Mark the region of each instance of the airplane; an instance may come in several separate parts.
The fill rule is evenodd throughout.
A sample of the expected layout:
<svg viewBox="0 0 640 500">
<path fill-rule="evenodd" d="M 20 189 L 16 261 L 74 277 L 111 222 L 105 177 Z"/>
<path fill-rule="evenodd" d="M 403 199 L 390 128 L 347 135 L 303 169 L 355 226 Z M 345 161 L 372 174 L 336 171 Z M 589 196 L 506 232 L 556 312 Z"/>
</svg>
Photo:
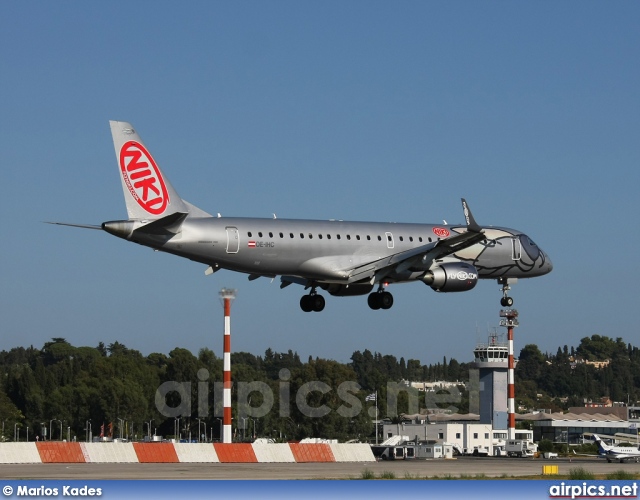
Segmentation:
<svg viewBox="0 0 640 500">
<path fill-rule="evenodd" d="M 465 225 L 434 224 L 328 221 L 273 218 L 240 218 L 213 216 L 181 198 L 164 174 L 132 125 L 126 122 L 109 121 L 129 219 L 109 221 L 99 225 L 89 225 L 51 222 L 55 224 L 102 230 L 120 238 L 207 265 L 206 276 L 223 269 L 247 274 L 249 280 L 280 277 L 281 289 L 295 283 L 310 291 L 299 300 L 303 312 L 321 312 L 325 307 L 325 300 L 318 288 L 334 296 L 368 295 L 368 306 L 374 310 L 392 308 L 394 296 L 386 289 L 391 283 L 422 282 L 438 292 L 461 292 L 473 289 L 480 279 L 496 279 L 502 287 L 501 306 L 510 308 L 514 303 L 508 292 L 517 279 L 541 276 L 551 272 L 553 265 L 547 254 L 525 234 L 513 229 L 477 225 L 466 200 L 462 199 Z"/>
<path fill-rule="evenodd" d="M 627 460 L 629 461 L 640 462 L 640 446 L 635 447 L 631 446 L 627 447 L 617 446 L 612 446 L 605 444 L 601 438 L 597 434 L 593 434 L 593 438 L 597 443 L 601 455 L 603 455 L 609 463 L 616 460 L 622 463 Z"/>
</svg>

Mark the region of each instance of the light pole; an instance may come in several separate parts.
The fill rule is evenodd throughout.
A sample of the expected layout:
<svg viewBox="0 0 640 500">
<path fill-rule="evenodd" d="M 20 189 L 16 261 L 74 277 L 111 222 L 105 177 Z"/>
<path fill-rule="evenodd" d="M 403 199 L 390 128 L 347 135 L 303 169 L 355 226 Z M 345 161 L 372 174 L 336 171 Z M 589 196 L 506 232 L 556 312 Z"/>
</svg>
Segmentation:
<svg viewBox="0 0 640 500">
<path fill-rule="evenodd" d="M 175 437 L 179 443 L 180 441 L 180 436 L 181 438 L 180 431 L 180 421 L 182 417 L 174 417 L 174 439 Z"/>
<path fill-rule="evenodd" d="M 63 441 L 63 422 L 62 420 L 58 420 L 58 421 L 60 424 L 60 441 Z"/>
<path fill-rule="evenodd" d="M 18 425 L 20 425 L 16 422 L 14 425 L 14 442 L 18 442 L 19 438 L 19 432 L 17 428 Z"/>
<path fill-rule="evenodd" d="M 41 432 L 43 435 L 43 441 L 47 440 L 46 439 L 46 427 L 44 423 L 40 423 L 41 427 Z"/>
<path fill-rule="evenodd" d="M 122 430 L 124 426 L 123 421 L 124 423 L 124 419 L 118 418 L 117 419 L 120 424 L 120 430 L 119 428 L 120 434 L 120 439 L 122 439 Z"/>
<path fill-rule="evenodd" d="M 222 442 L 222 429 L 223 431 L 222 424 L 223 426 L 222 418 L 218 417 L 217 417 L 214 419 L 220 422 L 219 429 L 219 442 Z M 213 442 L 213 437 L 212 440 Z"/>
<path fill-rule="evenodd" d="M 148 436 L 150 440 L 151 438 L 151 423 L 153 420 L 154 419 L 149 420 L 151 421 L 145 422 L 148 426 Z"/>
<path fill-rule="evenodd" d="M 71 442 L 70 437 L 70 426 L 68 426 L 67 429 L 67 442 Z"/>
<path fill-rule="evenodd" d="M 198 441 L 199 443 L 204 435 L 204 442 L 206 442 L 206 436 L 207 438 L 206 429 L 206 422 L 204 422 L 201 418 L 197 418 L 198 422 Z M 201 433 L 200 430 L 201 422 L 204 427 L 204 433 Z"/>
<path fill-rule="evenodd" d="M 29 426 L 26 426 L 26 442 L 30 441 L 29 440 Z"/>
<path fill-rule="evenodd" d="M 85 423 L 85 442 L 90 442 L 91 426 L 91 419 L 88 419 Z"/>
</svg>

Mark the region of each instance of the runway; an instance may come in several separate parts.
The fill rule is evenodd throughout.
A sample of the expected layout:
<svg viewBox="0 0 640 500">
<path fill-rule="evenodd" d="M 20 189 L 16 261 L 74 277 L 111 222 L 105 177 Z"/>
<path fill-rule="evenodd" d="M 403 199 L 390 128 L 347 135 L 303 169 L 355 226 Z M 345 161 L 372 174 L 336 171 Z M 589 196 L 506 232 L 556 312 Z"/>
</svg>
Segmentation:
<svg viewBox="0 0 640 500">
<path fill-rule="evenodd" d="M 415 478 L 472 478 L 476 477 L 499 478 L 542 476 L 542 466 L 558 464 L 560 474 L 568 474 L 570 469 L 580 467 L 596 474 L 605 474 L 620 470 L 640 475 L 640 463 L 608 463 L 603 460 L 585 458 L 581 459 L 560 459 L 554 460 L 464 457 L 452 460 L 404 460 L 369 463 L 307 463 L 287 464 L 283 463 L 239 464 L 224 463 L 204 464 L 99 464 L 95 463 L 81 464 L 3 464 L 0 468 L 0 479 L 44 479 L 95 480 L 106 479 L 141 480 L 176 479 L 193 480 L 236 480 L 297 479 L 301 480 L 322 479 L 360 479 L 363 472 L 368 469 L 378 477 L 384 472 L 392 473 L 396 479 Z M 553 476 L 544 476 L 546 480 Z"/>
</svg>

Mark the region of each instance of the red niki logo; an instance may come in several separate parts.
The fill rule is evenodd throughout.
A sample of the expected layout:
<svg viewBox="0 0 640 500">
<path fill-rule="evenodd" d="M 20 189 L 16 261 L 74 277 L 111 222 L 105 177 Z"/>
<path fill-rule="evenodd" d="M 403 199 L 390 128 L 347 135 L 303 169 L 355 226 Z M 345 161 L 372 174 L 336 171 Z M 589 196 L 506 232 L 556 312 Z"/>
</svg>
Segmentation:
<svg viewBox="0 0 640 500">
<path fill-rule="evenodd" d="M 447 229 L 439 227 L 434 227 L 432 230 L 433 232 L 436 236 L 444 238 L 449 237 L 450 233 Z"/>
<path fill-rule="evenodd" d="M 143 145 L 135 141 L 129 141 L 123 145 L 120 151 L 120 167 L 124 181 L 133 197 L 141 207 L 149 213 L 158 216 L 164 212 L 169 202 L 169 195 L 163 178 L 153 158 Z"/>
</svg>

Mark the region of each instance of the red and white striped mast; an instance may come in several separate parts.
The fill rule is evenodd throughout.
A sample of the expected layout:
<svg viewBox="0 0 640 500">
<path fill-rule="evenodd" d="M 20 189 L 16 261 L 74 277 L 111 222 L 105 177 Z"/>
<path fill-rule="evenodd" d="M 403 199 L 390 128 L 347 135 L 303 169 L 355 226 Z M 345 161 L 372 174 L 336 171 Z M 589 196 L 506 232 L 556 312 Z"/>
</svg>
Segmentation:
<svg viewBox="0 0 640 500">
<path fill-rule="evenodd" d="M 230 326 L 230 319 L 231 303 L 235 298 L 236 294 L 236 290 L 222 288 L 219 294 L 224 306 L 224 335 L 223 358 L 223 426 L 222 443 L 232 443 L 232 422 L 231 399 L 231 367 Z"/>
<path fill-rule="evenodd" d="M 515 440 L 515 384 L 514 371 L 515 367 L 514 356 L 514 328 L 519 325 L 517 318 L 519 313 L 514 309 L 505 309 L 500 311 L 501 320 L 499 325 L 508 328 L 508 370 L 507 381 L 508 385 L 507 398 L 508 420 L 508 440 Z"/>
</svg>

